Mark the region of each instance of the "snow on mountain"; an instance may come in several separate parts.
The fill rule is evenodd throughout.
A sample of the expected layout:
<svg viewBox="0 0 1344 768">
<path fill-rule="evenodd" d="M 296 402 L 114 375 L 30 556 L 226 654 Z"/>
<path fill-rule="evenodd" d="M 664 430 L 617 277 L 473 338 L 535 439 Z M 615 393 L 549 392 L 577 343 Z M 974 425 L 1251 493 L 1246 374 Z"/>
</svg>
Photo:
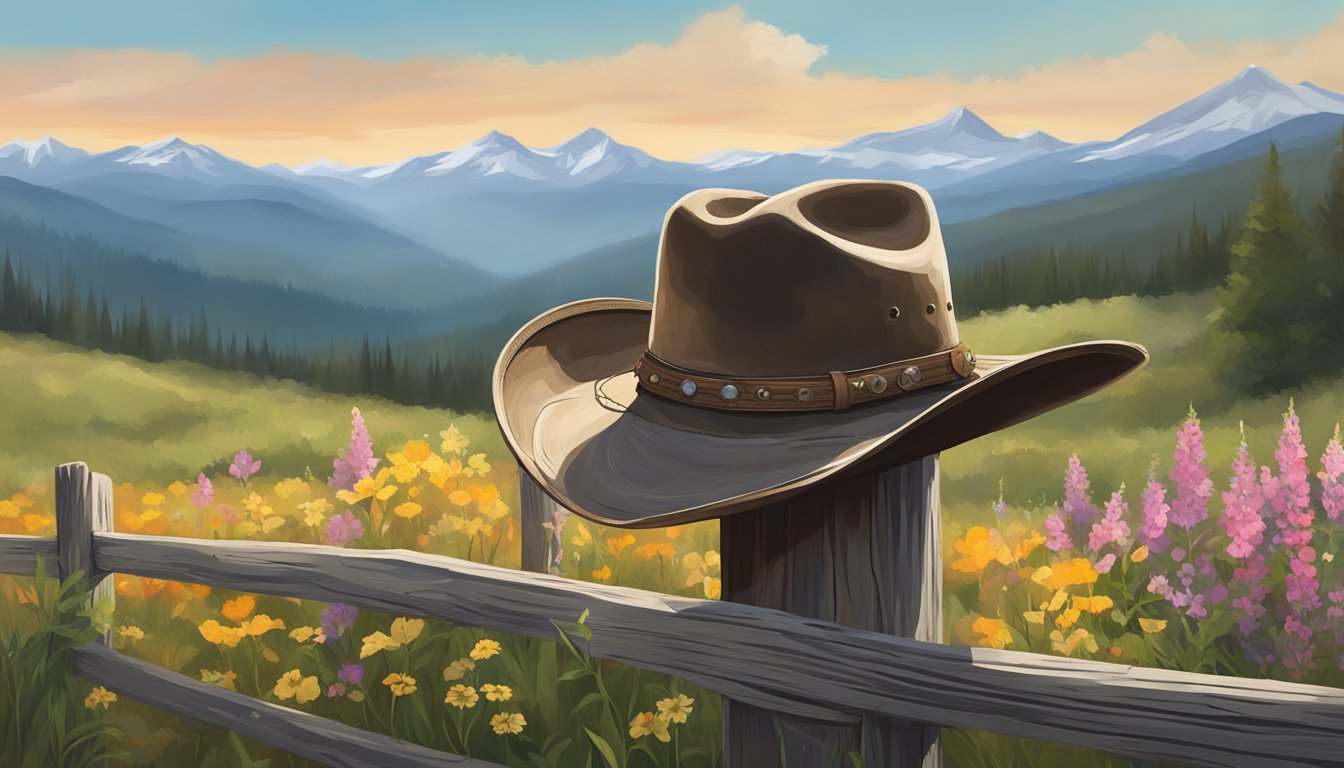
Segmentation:
<svg viewBox="0 0 1344 768">
<path fill-rule="evenodd" d="M 1047 152 L 1053 152 L 1067 148 L 1073 145 L 1041 130 L 1032 130 L 1015 137 L 1026 145 Z"/>
<path fill-rule="evenodd" d="M 611 136 L 595 128 L 589 128 L 560 145 L 540 151 L 554 158 L 556 169 L 573 178 L 583 177 L 589 179 L 605 178 L 621 172 L 652 168 L 664 164 L 641 150 L 615 141 Z"/>
<path fill-rule="evenodd" d="M 1181 161 L 1212 151 L 1300 116 L 1323 113 L 1344 114 L 1344 97 L 1310 84 L 1293 85 L 1280 80 L 1266 70 L 1251 65 L 1232 79 L 1139 126 L 1112 142 L 1090 150 L 1073 162 L 1080 163 L 1125 159 L 1142 155 L 1167 157 Z"/>
<path fill-rule="evenodd" d="M 87 157 L 89 152 L 68 146 L 50 136 L 33 141 L 14 140 L 0 146 L 0 168 L 12 166 L 30 169 L 65 164 Z"/>
</svg>

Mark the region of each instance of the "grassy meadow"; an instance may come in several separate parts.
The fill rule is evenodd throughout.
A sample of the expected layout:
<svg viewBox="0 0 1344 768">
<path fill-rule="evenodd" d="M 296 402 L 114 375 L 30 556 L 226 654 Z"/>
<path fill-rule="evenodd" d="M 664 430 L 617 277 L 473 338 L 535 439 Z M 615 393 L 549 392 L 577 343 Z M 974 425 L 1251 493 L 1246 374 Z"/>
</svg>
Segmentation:
<svg viewBox="0 0 1344 768">
<path fill-rule="evenodd" d="M 402 547 L 517 566 L 517 472 L 488 414 L 462 414 L 317 393 L 302 386 L 180 363 L 153 364 L 63 346 L 38 337 L 0 335 L 0 369 L 7 372 L 0 412 L 0 533 L 51 534 L 51 467 L 78 459 L 115 480 L 117 529 L 149 534 L 277 539 L 362 547 Z M 1275 674 L 1204 643 L 1184 642 L 1176 632 L 1198 626 L 1144 589 L 1144 578 L 1166 555 L 1126 542 L 1104 571 L 1045 543 L 1043 517 L 1060 500 L 1071 454 L 1086 464 L 1097 506 L 1124 483 L 1135 507 L 1155 455 L 1163 478 L 1171 467 L 1176 432 L 1192 406 L 1199 411 L 1212 482 L 1222 488 L 1244 424 L 1250 453 L 1272 464 L 1290 394 L 1313 463 L 1344 412 L 1344 394 L 1333 381 L 1309 382 L 1298 391 L 1260 399 L 1238 397 L 1208 376 L 1220 360 L 1205 327 L 1213 297 L 1199 294 L 1153 299 L 1126 297 L 988 314 L 961 322 L 962 339 L 981 354 L 1019 353 L 1094 337 L 1144 343 L 1152 356 L 1150 365 L 1087 400 L 945 453 L 943 465 L 948 640 L 954 642 L 1237 674 Z M 682 681 L 588 659 L 559 644 L 303 601 L 225 593 L 191 585 L 116 576 L 117 613 L 97 618 L 114 629 L 117 648 L 215 684 L 433 746 L 511 765 L 600 765 L 607 750 L 624 766 L 717 765 L 718 697 Z M 701 597 L 719 596 L 718 533 L 714 522 L 629 533 L 570 519 L 562 533 L 564 576 Z M 133 763 L 236 765 L 263 755 L 274 765 L 302 765 L 296 758 L 99 694 L 87 706 L 115 722 Z M 961 731 L 946 737 L 948 765 L 1126 766 L 1124 759 Z M 360 410 L 378 469 L 367 480 L 341 491 L 328 483 L 338 451 L 352 451 L 351 406 Z M 29 580 L 0 578 L 0 636 L 33 626 Z M 1334 535 L 1321 550 L 1332 554 L 1344 538 Z M 1208 520 L 1209 549 L 1220 540 Z"/>
</svg>

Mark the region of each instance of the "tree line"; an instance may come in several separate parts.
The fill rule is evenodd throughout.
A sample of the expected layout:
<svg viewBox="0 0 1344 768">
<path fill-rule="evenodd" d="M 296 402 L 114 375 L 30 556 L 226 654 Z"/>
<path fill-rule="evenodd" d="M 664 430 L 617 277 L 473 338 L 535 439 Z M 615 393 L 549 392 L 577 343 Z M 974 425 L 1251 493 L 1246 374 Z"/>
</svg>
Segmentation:
<svg viewBox="0 0 1344 768">
<path fill-rule="evenodd" d="M 489 372 L 493 361 L 477 351 L 449 349 L 420 360 L 385 336 L 380 345 L 366 336 L 357 350 L 332 343 L 324 352 L 273 343 L 266 333 L 257 338 L 231 332 L 211 323 L 204 310 L 185 324 L 175 323 L 169 314 L 158 315 L 143 298 L 134 312 L 127 305 L 114 312 L 106 296 L 96 297 L 90 289 L 81 294 L 76 278 L 69 271 L 62 275 L 57 290 L 37 288 L 31 275 L 16 267 L 7 250 L 0 271 L 0 331 L 41 334 L 58 341 L 109 353 L 128 355 L 152 362 L 184 360 L 224 370 L 244 371 L 260 376 L 289 379 L 339 394 L 371 394 L 408 404 L 473 410 L 489 408 Z"/>
</svg>

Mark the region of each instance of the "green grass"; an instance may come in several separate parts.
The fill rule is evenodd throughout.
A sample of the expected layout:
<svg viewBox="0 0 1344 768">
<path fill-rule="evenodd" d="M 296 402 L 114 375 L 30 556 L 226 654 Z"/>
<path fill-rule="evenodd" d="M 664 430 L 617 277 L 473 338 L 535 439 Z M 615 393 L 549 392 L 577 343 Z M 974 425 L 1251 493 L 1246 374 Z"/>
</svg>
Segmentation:
<svg viewBox="0 0 1344 768">
<path fill-rule="evenodd" d="M 167 482 L 221 469 L 240 448 L 267 458 L 266 472 L 294 475 L 309 465 L 320 478 L 329 475 L 331 458 L 349 440 L 350 408 L 357 403 L 368 421 L 375 445 L 390 445 L 440 429 L 453 415 L 426 408 L 401 406 L 371 398 L 330 395 L 290 382 L 278 382 L 240 373 L 226 373 L 187 363 L 146 363 L 127 357 L 86 351 L 33 336 L 0 334 L 0 367 L 5 379 L 0 406 L 0 488 L 15 489 L 33 482 L 48 482 L 54 465 L 79 459 L 116 480 Z M 479 449 L 501 456 L 504 448 L 490 417 L 473 415 L 457 418 L 463 429 L 486 439 Z"/>
</svg>

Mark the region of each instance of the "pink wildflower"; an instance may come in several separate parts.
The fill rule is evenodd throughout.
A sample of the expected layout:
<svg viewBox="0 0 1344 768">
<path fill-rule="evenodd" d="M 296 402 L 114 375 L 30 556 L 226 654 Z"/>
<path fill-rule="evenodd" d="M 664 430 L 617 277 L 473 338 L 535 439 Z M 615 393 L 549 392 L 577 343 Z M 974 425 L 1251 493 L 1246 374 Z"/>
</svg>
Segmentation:
<svg viewBox="0 0 1344 768">
<path fill-rule="evenodd" d="M 229 468 L 229 474 L 238 479 L 245 484 L 250 477 L 259 471 L 261 464 L 261 460 L 253 458 L 247 450 L 240 450 L 234 457 Z"/>
<path fill-rule="evenodd" d="M 1137 531 L 1139 540 L 1155 554 L 1160 554 L 1166 551 L 1170 543 L 1166 530 L 1170 508 L 1165 500 L 1166 490 L 1164 485 L 1156 480 L 1156 471 L 1154 466 L 1149 469 L 1148 483 L 1142 495 L 1142 522 Z"/>
<path fill-rule="evenodd" d="M 1178 432 L 1171 479 L 1176 483 L 1176 497 L 1172 503 L 1169 517 L 1172 523 L 1186 529 L 1191 528 L 1208 517 L 1208 503 L 1213 493 L 1213 486 L 1203 462 L 1207 457 L 1203 445 L 1204 435 L 1192 406 L 1187 417 Z"/>
<path fill-rule="evenodd" d="M 1236 456 L 1231 466 L 1232 473 L 1227 491 L 1222 493 L 1224 508 L 1219 522 L 1229 537 L 1227 552 L 1236 558 L 1247 558 L 1262 544 L 1266 527 L 1260 511 L 1264 503 L 1264 494 L 1256 478 L 1256 467 L 1249 455 L 1244 434 Z"/>
<path fill-rule="evenodd" d="M 203 473 L 199 473 L 197 481 L 197 490 L 193 491 L 190 498 L 192 504 L 198 509 L 202 509 L 211 504 L 213 500 L 213 486 L 211 481 Z"/>
<path fill-rule="evenodd" d="M 1081 463 L 1079 456 L 1075 453 L 1070 458 L 1064 481 L 1065 499 L 1063 508 L 1075 525 L 1082 530 L 1087 530 L 1099 512 L 1090 495 L 1090 482 L 1085 468 Z"/>
<path fill-rule="evenodd" d="M 1339 520 L 1341 513 L 1344 513 L 1344 448 L 1341 444 L 1340 424 L 1336 423 L 1334 434 L 1321 458 L 1322 470 L 1316 475 L 1322 484 L 1322 505 L 1328 518 L 1332 521 Z"/>
<path fill-rule="evenodd" d="M 358 408 L 352 408 L 352 429 L 348 447 L 340 451 L 333 463 L 334 472 L 328 484 L 339 490 L 353 490 L 355 483 L 359 480 L 369 476 L 378 463 L 373 454 L 371 441 L 364 421 Z"/>
<path fill-rule="evenodd" d="M 1067 529 L 1067 525 L 1059 511 L 1055 510 L 1045 519 L 1045 527 L 1049 537 L 1045 544 L 1048 549 L 1056 552 L 1073 548 L 1072 539 Z"/>
<path fill-rule="evenodd" d="M 1089 535 L 1088 546 L 1093 552 L 1100 552 L 1105 546 L 1113 544 L 1122 550 L 1128 545 L 1131 530 L 1124 518 L 1128 512 L 1128 504 L 1123 500 L 1124 484 L 1115 492 L 1105 506 L 1105 514 L 1101 520 L 1093 524 Z"/>
</svg>

